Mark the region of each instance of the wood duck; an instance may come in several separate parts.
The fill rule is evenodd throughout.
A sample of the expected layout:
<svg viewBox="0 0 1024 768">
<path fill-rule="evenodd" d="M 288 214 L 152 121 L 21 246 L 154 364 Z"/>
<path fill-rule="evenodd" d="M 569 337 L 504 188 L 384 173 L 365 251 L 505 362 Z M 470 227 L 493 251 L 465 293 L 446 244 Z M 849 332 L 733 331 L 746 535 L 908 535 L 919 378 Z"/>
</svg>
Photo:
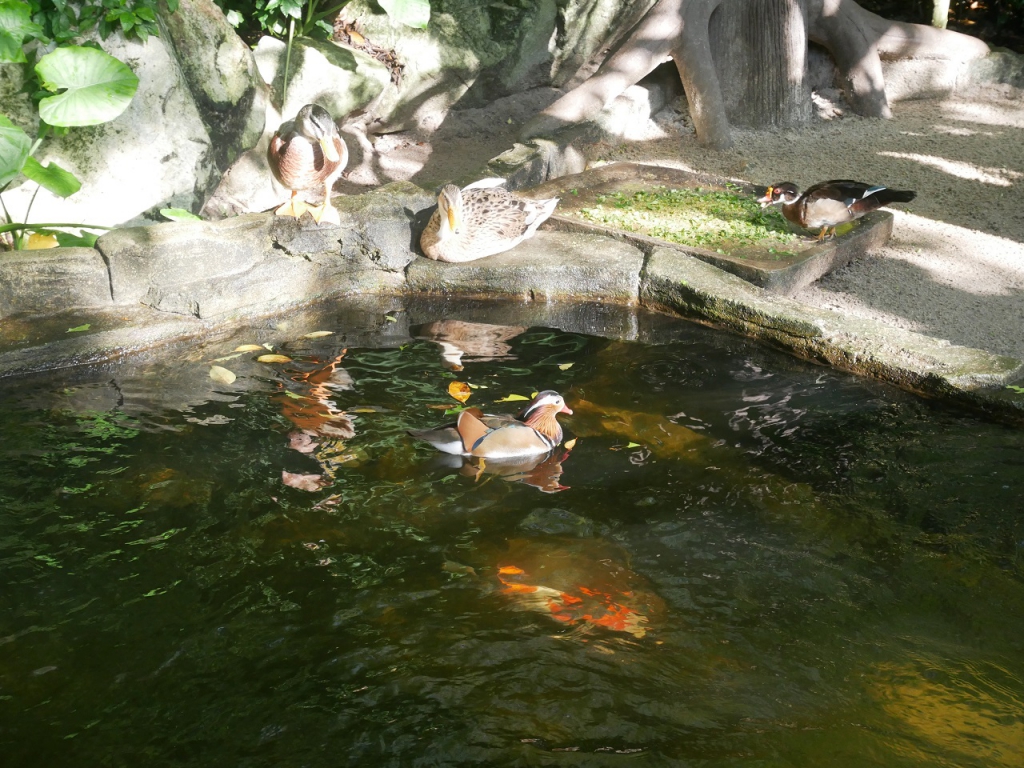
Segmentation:
<svg viewBox="0 0 1024 768">
<path fill-rule="evenodd" d="M 563 431 L 556 418 L 559 413 L 572 414 L 561 395 L 551 389 L 538 393 L 518 417 L 485 415 L 475 408 L 460 412 L 457 422 L 426 430 L 410 430 L 408 434 L 431 444 L 442 452 L 456 455 L 498 459 L 505 459 L 547 453 L 562 442 Z"/>
<path fill-rule="evenodd" d="M 271 140 L 268 150 L 268 160 L 278 180 L 291 191 L 291 199 L 274 211 L 278 215 L 299 217 L 308 210 L 318 224 L 324 219 L 339 224 L 339 217 L 331 202 L 331 191 L 334 183 L 348 164 L 348 150 L 331 115 L 322 107 L 316 104 L 308 104 L 300 109 L 293 121 L 283 124 Z M 321 185 L 325 186 L 324 203 L 319 206 L 310 206 L 297 198 L 298 192 Z"/>
<path fill-rule="evenodd" d="M 438 196 L 438 206 L 421 235 L 420 244 L 426 256 L 435 260 L 458 263 L 470 261 L 506 251 L 534 235 L 537 229 L 553 212 L 558 202 L 558 198 L 535 200 L 515 197 L 503 187 L 505 179 L 483 179 L 461 189 L 453 184 L 444 185 Z"/>
<path fill-rule="evenodd" d="M 835 226 L 856 220 L 867 213 L 894 202 L 909 202 L 916 197 L 915 191 L 895 190 L 851 180 L 831 180 L 810 186 L 801 196 L 796 185 L 790 181 L 769 186 L 763 196 L 757 199 L 763 206 L 781 203 L 784 217 L 796 225 L 809 229 L 821 228 L 817 237 L 817 241 L 823 241 L 831 228 L 831 237 L 835 236 Z"/>
</svg>

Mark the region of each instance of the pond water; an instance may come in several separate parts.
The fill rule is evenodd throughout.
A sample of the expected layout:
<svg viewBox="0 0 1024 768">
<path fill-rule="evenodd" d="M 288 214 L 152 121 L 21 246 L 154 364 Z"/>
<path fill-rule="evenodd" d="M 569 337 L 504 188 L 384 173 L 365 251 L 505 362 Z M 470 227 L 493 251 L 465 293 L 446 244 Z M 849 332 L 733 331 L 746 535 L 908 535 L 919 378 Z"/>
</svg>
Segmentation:
<svg viewBox="0 0 1024 768">
<path fill-rule="evenodd" d="M 665 318 L 630 320 L 654 328 L 644 343 L 559 330 L 478 313 L 470 324 L 448 308 L 407 328 L 401 313 L 363 315 L 359 329 L 331 314 L 238 331 L 234 337 L 153 359 L 0 382 L 0 564 L 0 744 L 6 765 L 458 766 L 513 765 L 801 766 L 1019 766 L 1024 748 L 1024 432 L 966 416 L 882 385 L 805 363 L 744 339 Z M 539 388 L 560 391 L 576 413 L 561 419 L 573 449 L 514 471 L 444 461 L 405 431 L 445 421 L 453 380 L 473 386 L 468 405 L 508 413 Z M 261 351 L 232 352 L 240 342 L 268 342 L 291 363 L 257 363 Z M 207 374 L 217 358 L 239 378 L 219 384 Z"/>
</svg>

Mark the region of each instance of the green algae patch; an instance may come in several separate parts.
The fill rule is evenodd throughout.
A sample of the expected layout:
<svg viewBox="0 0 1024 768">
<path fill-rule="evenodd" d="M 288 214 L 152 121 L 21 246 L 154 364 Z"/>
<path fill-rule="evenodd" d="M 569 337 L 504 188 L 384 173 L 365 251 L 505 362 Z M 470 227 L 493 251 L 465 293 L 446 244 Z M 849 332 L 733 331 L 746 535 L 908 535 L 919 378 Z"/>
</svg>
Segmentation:
<svg viewBox="0 0 1024 768">
<path fill-rule="evenodd" d="M 620 191 L 596 195 L 594 204 L 568 211 L 569 215 L 591 223 L 687 246 L 710 250 L 729 255 L 743 256 L 745 251 L 756 249 L 760 259 L 767 253 L 793 257 L 801 241 L 778 211 L 772 207 L 762 209 L 752 196 L 728 189 L 654 187 L 649 189 Z"/>
</svg>

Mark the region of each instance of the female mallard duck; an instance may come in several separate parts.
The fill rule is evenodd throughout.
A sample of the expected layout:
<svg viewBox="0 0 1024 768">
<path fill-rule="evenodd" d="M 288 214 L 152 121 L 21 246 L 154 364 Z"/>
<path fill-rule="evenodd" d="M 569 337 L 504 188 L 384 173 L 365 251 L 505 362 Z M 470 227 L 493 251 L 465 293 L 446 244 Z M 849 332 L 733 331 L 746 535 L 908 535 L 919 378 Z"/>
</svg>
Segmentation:
<svg viewBox="0 0 1024 768">
<path fill-rule="evenodd" d="M 821 228 L 816 239 L 823 241 L 830 230 L 834 238 L 836 225 L 854 221 L 869 212 L 894 202 L 909 202 L 917 196 L 914 191 L 895 190 L 851 180 L 832 180 L 813 185 L 801 195 L 796 185 L 791 181 L 769 186 L 763 196 L 757 199 L 763 206 L 781 203 L 784 217 L 799 226 L 809 229 Z"/>
<path fill-rule="evenodd" d="M 493 416 L 480 413 L 478 409 L 468 409 L 461 412 L 456 423 L 425 430 L 410 430 L 409 434 L 430 443 L 441 452 L 457 455 L 499 459 L 530 456 L 549 452 L 562 441 L 563 431 L 556 418 L 559 413 L 573 414 L 562 398 L 556 391 L 547 390 L 538 393 L 517 418 L 508 416 Z"/>
<path fill-rule="evenodd" d="M 535 200 L 515 197 L 501 186 L 506 182 L 502 179 L 483 179 L 462 189 L 452 184 L 443 187 L 438 197 L 438 206 L 421 235 L 420 243 L 425 255 L 432 259 L 449 262 L 466 262 L 503 252 L 512 248 L 535 233 L 540 224 L 553 214 L 558 198 Z"/>
<path fill-rule="evenodd" d="M 270 143 L 268 157 L 271 167 L 279 181 L 292 192 L 290 200 L 276 210 L 275 214 L 300 217 L 307 209 L 318 224 L 325 218 L 334 223 L 339 223 L 338 214 L 331 204 L 331 192 L 334 181 L 338 178 L 348 162 L 348 150 L 338 131 L 336 124 L 327 110 L 316 104 L 308 104 L 300 109 L 293 121 L 283 124 Z M 298 192 L 324 183 L 325 201 L 321 206 L 310 206 L 297 198 Z"/>
</svg>

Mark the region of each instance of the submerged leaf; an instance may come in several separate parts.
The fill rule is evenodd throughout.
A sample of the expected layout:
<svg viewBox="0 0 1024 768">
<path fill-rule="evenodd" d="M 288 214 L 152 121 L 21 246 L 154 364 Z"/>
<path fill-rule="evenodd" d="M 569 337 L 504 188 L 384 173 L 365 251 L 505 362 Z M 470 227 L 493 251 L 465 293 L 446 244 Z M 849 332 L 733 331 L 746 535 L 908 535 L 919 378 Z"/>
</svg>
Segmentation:
<svg viewBox="0 0 1024 768">
<path fill-rule="evenodd" d="M 257 358 L 257 362 L 268 363 L 281 363 L 292 362 L 291 358 L 285 355 L 277 354 L 265 354 Z"/>
<path fill-rule="evenodd" d="M 449 385 L 448 389 L 449 395 L 461 403 L 465 403 L 471 395 L 472 391 L 469 385 L 463 382 L 457 381 L 452 381 Z"/>
<path fill-rule="evenodd" d="M 529 401 L 531 398 L 516 394 L 511 394 L 506 396 L 495 401 L 496 402 Z"/>
<path fill-rule="evenodd" d="M 303 334 L 303 338 L 313 339 L 331 335 L 334 333 L 330 331 L 315 331 L 309 333 Z"/>
<path fill-rule="evenodd" d="M 570 368 L 575 364 L 573 363 L 565 363 L 563 364 L 559 364 L 558 367 L 559 369 L 564 371 L 569 369 Z"/>
<path fill-rule="evenodd" d="M 218 365 L 213 365 L 210 369 L 209 374 L 210 378 L 219 383 L 224 384 L 232 384 L 236 379 L 236 375 L 230 370 Z"/>
<path fill-rule="evenodd" d="M 564 448 L 569 451 L 573 450 L 577 441 L 577 437 L 569 440 L 564 443 Z"/>
<path fill-rule="evenodd" d="M 253 344 L 244 344 L 237 347 L 232 351 L 237 352 L 243 352 L 260 351 L 264 349 L 262 346 Z"/>
<path fill-rule="evenodd" d="M 76 332 L 80 332 L 89 330 L 91 326 L 88 322 L 79 326 L 67 329 L 67 333 Z"/>
</svg>

